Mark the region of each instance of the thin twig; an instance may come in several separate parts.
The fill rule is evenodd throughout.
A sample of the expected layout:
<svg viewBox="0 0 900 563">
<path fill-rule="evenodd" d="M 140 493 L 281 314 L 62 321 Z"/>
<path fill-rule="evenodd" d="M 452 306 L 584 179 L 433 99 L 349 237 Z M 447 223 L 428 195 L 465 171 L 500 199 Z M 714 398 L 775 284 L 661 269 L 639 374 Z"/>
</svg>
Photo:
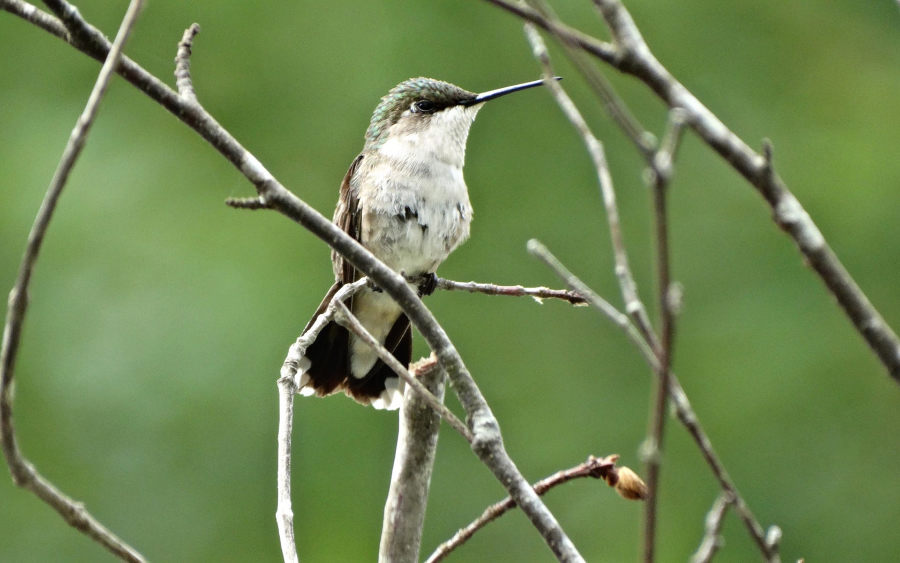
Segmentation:
<svg viewBox="0 0 900 563">
<path fill-rule="evenodd" d="M 414 563 L 418 562 L 428 496 L 438 440 L 440 425 L 440 417 L 422 395 L 407 385 L 399 415 L 399 425 L 396 450 L 390 486 L 385 506 L 378 562 L 385 563 Z M 410 366 L 410 371 L 438 400 L 443 401 L 446 375 L 433 355 Z"/>
<path fill-rule="evenodd" d="M 117 69 L 122 76 L 194 130 L 237 168 L 252 183 L 267 206 L 302 225 L 334 249 L 396 301 L 422 335 L 446 371 L 454 390 L 467 414 L 468 425 L 474 437 L 472 449 L 516 501 L 559 561 L 582 562 L 583 558 L 550 511 L 533 491 L 506 451 L 497 421 L 455 347 L 434 317 L 400 275 L 389 268 L 325 217 L 289 191 L 250 153 L 207 112 L 199 104 L 187 101 L 157 78 L 124 56 Z M 68 39 L 72 46 L 94 58 L 103 60 L 110 47 L 102 34 L 82 19 L 75 9 L 68 11 L 62 9 L 60 17 L 80 21 L 77 37 Z M 0 0 L 1 9 L 20 0 Z M 54 6 L 69 6 L 64 0 L 52 0 Z"/>
<path fill-rule="evenodd" d="M 684 120 L 681 110 L 672 110 L 669 121 L 669 127 L 659 150 L 653 158 L 649 176 L 653 194 L 657 255 L 658 303 L 660 319 L 660 345 L 658 352 L 659 366 L 651 409 L 650 426 L 643 450 L 646 455 L 646 471 L 649 496 L 645 505 L 643 554 L 645 563 L 652 563 L 655 559 L 657 510 L 664 435 L 667 416 L 667 400 L 672 359 L 675 318 L 671 277 L 667 201 L 667 191 L 672 172 L 674 157 L 680 141 Z"/>
<path fill-rule="evenodd" d="M 249 198 L 226 198 L 225 203 L 228 206 L 237 209 L 254 210 L 265 209 L 269 209 L 269 207 L 261 197 L 253 197 Z"/>
<path fill-rule="evenodd" d="M 620 482 L 620 475 L 631 473 L 628 468 L 616 468 L 615 464 L 619 457 L 617 453 L 603 458 L 589 457 L 587 461 L 569 469 L 558 472 L 532 485 L 537 495 L 543 495 L 551 489 L 575 479 L 589 477 L 606 480 L 610 487 L 616 487 Z M 510 510 L 516 507 L 516 503 L 509 497 L 488 507 L 480 516 L 467 526 L 461 529 L 451 538 L 439 546 L 427 559 L 425 563 L 436 563 L 443 560 L 454 550 L 466 542 L 478 531 Z M 628 497 L 629 492 L 618 491 L 626 498 L 638 499 L 643 497 Z"/>
<path fill-rule="evenodd" d="M 606 112 L 647 160 L 651 159 L 656 151 L 656 137 L 646 129 L 633 114 L 598 68 L 588 59 L 578 43 L 568 34 L 562 32 L 564 25 L 550 25 L 546 28 L 555 37 L 562 47 L 567 57 L 579 71 L 600 100 Z M 543 0 L 527 0 L 546 21 L 559 22 L 549 5 Z M 535 51 L 541 62 L 545 62 L 545 68 L 549 68 L 549 57 L 539 56 L 536 49 Z M 529 38 L 534 47 L 536 43 Z M 526 24 L 533 28 L 534 24 Z"/>
<path fill-rule="evenodd" d="M 179 94 L 187 100 L 194 101 L 198 101 L 195 93 L 190 72 L 190 59 L 192 52 L 192 45 L 194 37 L 200 32 L 200 27 L 197 23 L 193 23 L 184 33 L 182 39 L 179 43 L 175 59 L 176 71 L 175 69 L 176 84 Z"/>
<path fill-rule="evenodd" d="M 570 289 L 574 292 L 585 297 L 587 304 L 599 311 L 617 326 L 624 331 L 629 340 L 639 349 L 646 358 L 656 358 L 655 353 L 641 333 L 635 326 L 631 318 L 620 311 L 578 279 L 539 241 L 535 239 L 530 239 L 527 244 L 527 251 L 544 262 L 569 288 L 580 287 L 580 290 Z"/>
<path fill-rule="evenodd" d="M 396 373 L 407 385 L 411 387 L 452 427 L 458 432 L 470 443 L 474 440 L 474 436 L 462 421 L 439 400 L 398 360 L 381 344 L 374 338 L 350 311 L 345 304 L 339 301 L 333 301 L 336 310 L 335 321 L 346 328 L 375 351 L 381 360 Z"/>
<path fill-rule="evenodd" d="M 14 371 L 29 299 L 29 287 L 45 235 L 62 192 L 86 140 L 123 49 L 142 7 L 143 0 L 132 0 L 121 24 L 115 40 L 108 53 L 86 105 L 71 134 L 31 230 L 15 284 L 10 294 L 0 357 L 0 439 L 4 455 L 16 485 L 33 493 L 58 512 L 67 523 L 76 528 L 124 561 L 144 562 L 143 556 L 112 533 L 87 512 L 83 504 L 68 497 L 42 476 L 20 451 L 15 432 L 13 416 L 13 401 Z M 48 29 L 46 16 L 37 14 L 36 7 L 21 9 L 21 14 L 44 29 Z"/>
<path fill-rule="evenodd" d="M 768 562 L 777 563 L 777 556 L 774 557 L 766 542 L 766 532 L 744 500 L 715 451 L 709 438 L 703 429 L 675 373 L 670 370 L 669 377 L 669 397 L 672 402 L 676 415 L 680 422 L 687 430 L 697 445 L 722 490 L 733 496 L 733 507 L 744 523 L 749 533 Z M 627 317 L 618 311 L 594 292 L 581 280 L 561 264 L 540 241 L 532 240 L 528 244 L 528 250 L 550 267 L 563 283 L 571 290 L 586 297 L 590 305 L 595 308 L 621 328 L 638 349 L 655 374 L 659 374 L 659 361 L 657 355 L 633 325 L 627 321 Z"/>
<path fill-rule="evenodd" d="M 644 305 L 638 296 L 636 283 L 630 269 L 628 257 L 623 238 L 612 178 L 607 162 L 603 145 L 594 135 L 572 100 L 558 82 L 548 78 L 555 75 L 549 58 L 546 45 L 538 32 L 530 25 L 526 24 L 525 28 L 526 36 L 532 47 L 534 56 L 542 66 L 546 86 L 565 115 L 580 134 L 596 169 L 601 193 L 606 213 L 614 253 L 615 269 L 626 311 L 633 319 L 642 336 L 650 343 L 654 350 L 658 347 L 655 335 Z"/>
<path fill-rule="evenodd" d="M 520 2 L 514 2 L 510 0 L 485 0 L 523 19 L 564 38 L 571 43 L 611 64 L 618 60 L 621 56 L 616 46 L 597 39 L 578 30 L 568 26 L 556 20 L 550 20 L 541 15 L 537 10 Z"/>
<path fill-rule="evenodd" d="M 366 285 L 367 279 L 363 278 L 353 283 L 343 286 L 333 297 L 331 303 L 324 313 L 318 316 L 309 330 L 305 331 L 289 349 L 287 356 L 283 363 L 277 383 L 279 391 L 279 412 L 277 470 L 277 500 L 276 519 L 283 556 L 285 563 L 296 563 L 298 559 L 293 522 L 293 515 L 291 493 L 291 451 L 293 419 L 293 401 L 298 388 L 297 374 L 305 359 L 306 350 L 314 341 L 327 324 L 335 318 L 335 303 L 339 303 L 353 295 Z"/>
<path fill-rule="evenodd" d="M 705 521 L 705 533 L 700 545 L 690 559 L 690 563 L 711 563 L 715 555 L 724 546 L 724 540 L 721 535 L 721 530 L 729 507 L 731 503 L 731 497 L 727 492 L 721 492 L 707 514 Z"/>
<path fill-rule="evenodd" d="M 485 283 L 467 282 L 459 282 L 437 277 L 437 289 L 448 290 L 466 291 L 472 293 L 480 293 L 488 295 L 495 295 L 521 297 L 526 296 L 534 298 L 539 304 L 544 299 L 556 299 L 566 301 L 575 306 L 584 306 L 588 304 L 585 298 L 571 291 L 550 289 L 545 287 L 527 288 L 520 285 L 514 286 L 503 286 Z"/>
</svg>

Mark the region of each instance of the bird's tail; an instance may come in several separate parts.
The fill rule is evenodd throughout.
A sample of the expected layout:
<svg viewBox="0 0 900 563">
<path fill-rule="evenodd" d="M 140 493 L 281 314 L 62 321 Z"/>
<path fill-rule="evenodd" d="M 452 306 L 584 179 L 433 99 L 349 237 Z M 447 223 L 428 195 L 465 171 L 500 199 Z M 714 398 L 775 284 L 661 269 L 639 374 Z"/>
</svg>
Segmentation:
<svg viewBox="0 0 900 563">
<path fill-rule="evenodd" d="M 324 396 L 341 391 L 362 404 L 381 409 L 397 409 L 401 404 L 404 387 L 395 372 L 379 358 L 364 377 L 355 377 L 351 372 L 350 353 L 350 334 L 347 329 L 335 322 L 327 324 L 306 351 L 304 359 L 301 363 L 300 394 Z M 412 350 L 412 335 L 408 318 L 402 313 L 394 323 L 383 344 L 404 367 L 408 367 L 411 360 Z M 328 292 L 304 331 L 308 330 L 318 316 L 324 312 L 343 283 L 338 281 Z"/>
</svg>

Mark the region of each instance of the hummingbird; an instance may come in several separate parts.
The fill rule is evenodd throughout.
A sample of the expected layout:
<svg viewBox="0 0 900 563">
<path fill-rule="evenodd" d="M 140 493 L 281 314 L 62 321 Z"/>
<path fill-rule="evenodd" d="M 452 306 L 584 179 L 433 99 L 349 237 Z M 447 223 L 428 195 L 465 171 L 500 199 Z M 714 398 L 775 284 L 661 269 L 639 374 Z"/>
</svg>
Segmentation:
<svg viewBox="0 0 900 563">
<path fill-rule="evenodd" d="M 471 124 L 486 101 L 543 84 L 538 80 L 476 94 L 444 81 L 421 77 L 403 81 L 383 97 L 372 115 L 361 154 L 352 162 L 341 185 L 333 222 L 406 280 L 421 298 L 435 291 L 437 268 L 469 235 L 473 212 L 463 177 L 466 143 Z M 300 366 L 299 394 L 324 396 L 341 391 L 360 403 L 380 409 L 396 409 L 401 405 L 404 386 L 398 376 L 363 342 L 334 321 L 325 327 L 307 350 Z M 369 332 L 405 366 L 409 365 L 412 353 L 412 334 L 409 320 L 392 298 L 375 286 L 367 286 L 348 299 L 347 306 Z M 336 280 L 303 332 L 309 329 L 318 315 L 324 312 L 339 289 L 361 277 L 354 267 L 333 250 L 331 257 Z"/>
</svg>

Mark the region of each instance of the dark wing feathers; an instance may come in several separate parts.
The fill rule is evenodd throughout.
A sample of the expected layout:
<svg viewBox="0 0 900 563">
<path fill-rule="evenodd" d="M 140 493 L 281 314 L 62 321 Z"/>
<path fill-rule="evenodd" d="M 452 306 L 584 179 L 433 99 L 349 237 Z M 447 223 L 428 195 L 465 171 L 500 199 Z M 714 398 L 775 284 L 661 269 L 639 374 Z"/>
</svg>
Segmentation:
<svg viewBox="0 0 900 563">
<path fill-rule="evenodd" d="M 361 154 L 353 162 L 349 168 L 341 184 L 339 199 L 333 220 L 336 225 L 357 241 L 361 241 L 359 211 L 359 204 L 358 199 L 351 186 L 351 179 L 365 156 Z M 346 284 L 354 282 L 357 278 L 356 269 L 333 249 L 331 254 L 334 272 L 337 280 Z"/>
</svg>

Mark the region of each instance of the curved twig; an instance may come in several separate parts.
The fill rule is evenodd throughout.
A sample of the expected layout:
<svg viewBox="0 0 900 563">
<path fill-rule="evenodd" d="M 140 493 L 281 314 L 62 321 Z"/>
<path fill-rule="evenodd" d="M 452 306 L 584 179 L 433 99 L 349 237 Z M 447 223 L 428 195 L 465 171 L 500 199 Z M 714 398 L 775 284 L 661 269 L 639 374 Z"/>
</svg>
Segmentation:
<svg viewBox="0 0 900 563">
<path fill-rule="evenodd" d="M 285 563 L 294 563 L 298 561 L 293 521 L 293 515 L 291 495 L 291 441 L 293 422 L 293 401 L 298 388 L 296 374 L 307 350 L 327 324 L 335 318 L 335 304 L 348 298 L 365 286 L 367 279 L 363 278 L 356 282 L 344 286 L 333 296 L 332 303 L 325 312 L 318 316 L 309 330 L 305 331 L 290 348 L 287 356 L 283 363 L 278 381 L 279 397 L 279 412 L 277 468 L 277 500 L 276 519 L 283 556 Z"/>
<path fill-rule="evenodd" d="M 88 513 L 83 504 L 68 497 L 42 476 L 20 451 L 16 437 L 13 418 L 13 395 L 14 373 L 29 296 L 29 287 L 43 241 L 62 191 L 85 143 L 123 49 L 142 6 L 144 0 L 131 0 L 114 42 L 105 56 L 105 60 L 86 105 L 71 134 L 30 233 L 15 285 L 10 294 L 0 356 L 0 440 L 3 452 L 16 485 L 32 492 L 58 512 L 67 523 L 76 528 L 124 561 L 143 562 L 144 558 L 133 548 L 117 537 Z M 51 16 L 39 12 L 34 6 L 17 6 L 18 14 L 55 35 L 68 39 L 69 35 L 50 23 Z"/>
</svg>

